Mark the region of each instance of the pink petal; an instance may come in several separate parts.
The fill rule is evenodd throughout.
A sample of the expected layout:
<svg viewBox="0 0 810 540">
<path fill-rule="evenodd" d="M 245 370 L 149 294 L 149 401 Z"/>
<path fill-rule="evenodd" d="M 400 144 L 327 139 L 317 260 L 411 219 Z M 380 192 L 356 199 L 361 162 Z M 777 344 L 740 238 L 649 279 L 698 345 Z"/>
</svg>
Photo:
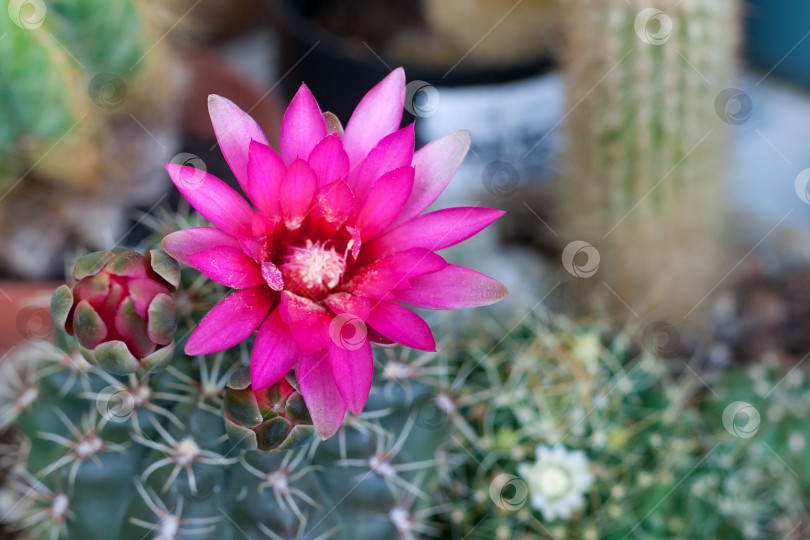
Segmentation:
<svg viewBox="0 0 810 540">
<path fill-rule="evenodd" d="M 109 320 L 114 317 L 125 294 L 124 289 L 118 282 L 112 282 L 109 288 L 109 292 L 106 299 L 102 305 L 97 306 L 93 306 L 102 319 Z M 88 348 L 92 348 L 87 345 L 82 345 Z M 74 320 L 74 329 L 76 324 Z"/>
<path fill-rule="evenodd" d="M 355 316 L 364 321 L 367 319 L 371 307 L 368 298 L 354 295 L 344 292 L 340 292 L 329 295 L 326 299 L 326 304 L 337 314 L 350 314 Z"/>
<path fill-rule="evenodd" d="M 261 213 L 271 218 L 276 216 L 281 212 L 278 200 L 279 187 L 286 171 L 286 167 L 276 152 L 268 146 L 255 141 L 251 141 L 247 169 L 247 175 L 248 179 L 246 191 L 248 197 Z"/>
<path fill-rule="evenodd" d="M 281 155 L 284 163 L 288 165 L 297 159 L 306 160 L 317 143 L 327 135 L 325 122 L 321 111 L 315 99 L 306 85 L 302 84 L 284 114 L 280 135 L 280 141 Z"/>
<path fill-rule="evenodd" d="M 305 161 L 298 159 L 291 163 L 282 181 L 279 192 L 280 201 L 285 224 L 288 229 L 293 230 L 300 228 L 311 207 L 317 187 L 317 178 Z"/>
<path fill-rule="evenodd" d="M 318 304 L 306 298 L 294 294 L 288 291 L 284 291 L 281 296 L 280 313 L 283 321 L 287 324 L 298 347 L 303 354 L 310 354 L 321 349 L 326 345 L 329 338 L 328 330 L 331 319 L 325 309 Z"/>
<path fill-rule="evenodd" d="M 448 265 L 443 270 L 411 279 L 412 288 L 407 290 L 399 290 L 395 292 L 396 300 L 417 307 L 432 309 L 456 309 L 481 306 L 492 304 L 504 298 L 508 293 L 507 289 L 500 283 L 489 277 L 467 268 L 455 265 Z"/>
<path fill-rule="evenodd" d="M 325 313 L 325 309 L 315 302 L 311 300 L 295 294 L 289 291 L 284 291 L 281 296 L 280 301 L 280 315 L 286 324 L 291 325 L 301 323 L 312 324 L 316 316 L 321 312 Z"/>
<path fill-rule="evenodd" d="M 188 266 L 193 266 L 189 258 L 191 254 L 216 246 L 227 246 L 236 248 L 239 247 L 239 242 L 233 237 L 213 227 L 199 227 L 178 231 L 171 233 L 164 237 L 161 243 L 163 250 L 172 257 L 178 261 Z"/>
<path fill-rule="evenodd" d="M 422 275 L 437 272 L 445 268 L 447 264 L 443 258 L 424 248 L 413 248 L 382 259 L 361 268 L 357 272 L 344 286 L 346 290 L 360 296 L 389 299 L 396 289 L 410 288 L 409 280 Z"/>
<path fill-rule="evenodd" d="M 149 338 L 145 321 L 135 313 L 134 306 L 131 298 L 125 298 L 118 307 L 115 314 L 114 323 L 115 330 L 126 344 L 132 354 L 138 358 L 142 358 L 154 352 L 158 346 Z"/>
<path fill-rule="evenodd" d="M 371 343 L 379 345 L 386 347 L 390 347 L 398 345 L 395 341 L 389 339 L 383 336 L 372 327 L 367 327 L 368 334 L 368 338 Z"/>
<path fill-rule="evenodd" d="M 455 245 L 478 233 L 504 214 L 501 210 L 473 207 L 459 207 L 439 210 L 419 216 L 408 222 L 386 232 L 366 245 L 363 251 L 363 259 L 372 260 L 391 253 L 415 247 L 422 247 L 435 251 Z"/>
<path fill-rule="evenodd" d="M 368 153 L 382 138 L 398 129 L 401 121 L 405 96 L 405 76 L 403 68 L 397 68 L 367 93 L 355 109 L 345 129 L 343 137 L 343 145 L 353 166 L 359 164 Z"/>
<path fill-rule="evenodd" d="M 199 269 L 204 275 L 217 282 L 235 289 L 245 289 L 263 284 L 264 280 L 258 265 L 253 259 L 244 254 L 241 249 L 225 246 L 217 246 L 193 254 L 189 257 L 195 268 Z"/>
<path fill-rule="evenodd" d="M 328 347 L 329 361 L 338 391 L 351 412 L 355 415 L 359 415 L 362 411 L 369 395 L 373 378 L 373 357 L 369 341 L 365 339 L 359 347 L 350 349 L 344 348 L 334 342 L 330 342 Z"/>
<path fill-rule="evenodd" d="M 191 335 L 185 347 L 186 355 L 197 355 L 208 354 L 225 350 L 244 341 L 260 326 L 275 303 L 276 296 L 270 292 L 266 285 L 236 291 L 223 299 L 201 320 Z"/>
<path fill-rule="evenodd" d="M 335 434 L 342 423 L 346 410 L 346 406 L 337 388 L 331 369 L 329 359 L 325 351 L 310 355 L 301 355 L 296 362 L 295 373 L 302 396 L 309 411 L 316 431 L 321 438 L 326 439 Z"/>
<path fill-rule="evenodd" d="M 149 305 L 157 294 L 169 294 L 170 291 L 164 286 L 150 278 L 141 278 L 137 279 L 130 279 L 127 284 L 129 296 L 133 301 L 135 310 L 139 317 L 146 321 L 147 313 Z"/>
<path fill-rule="evenodd" d="M 255 213 L 253 215 L 252 224 L 251 228 L 253 237 L 258 238 L 266 236 L 273 237 L 277 229 L 280 229 L 283 220 L 280 213 L 271 217 L 269 217 L 263 214 Z"/>
<path fill-rule="evenodd" d="M 261 264 L 261 275 L 270 288 L 276 291 L 282 291 L 284 283 L 281 271 L 272 263 L 268 261 Z"/>
<path fill-rule="evenodd" d="M 233 235 L 250 236 L 253 211 L 248 203 L 234 190 L 221 180 L 212 175 L 190 167 L 165 162 L 164 167 L 172 180 L 185 199 L 206 219 L 224 232 Z M 194 183 L 189 182 L 189 177 L 194 177 Z"/>
<path fill-rule="evenodd" d="M 239 240 L 239 244 L 242 252 L 257 264 L 263 259 L 262 254 L 266 248 L 264 242 L 256 238 L 249 238 L 241 237 Z"/>
<path fill-rule="evenodd" d="M 429 143 L 423 147 L 414 154 L 413 165 L 415 169 L 415 177 L 413 191 L 399 216 L 393 221 L 392 226 L 400 225 L 418 215 L 430 206 L 443 191 L 449 183 L 465 156 L 470 146 L 470 133 L 464 129 L 452 133 Z"/>
<path fill-rule="evenodd" d="M 426 351 L 436 351 L 435 341 L 429 326 L 424 320 L 408 308 L 383 300 L 377 300 L 372 308 L 367 323 L 385 337 L 405 346 Z"/>
<path fill-rule="evenodd" d="M 351 214 L 354 208 L 354 197 L 351 190 L 343 180 L 339 180 L 325 186 L 321 187 L 316 196 L 315 206 L 313 210 L 313 218 L 320 223 L 325 236 L 332 236 L 337 229 L 346 221 Z"/>
<path fill-rule="evenodd" d="M 318 143 L 312 151 L 307 161 L 311 168 L 316 173 L 319 182 L 319 186 L 324 186 L 338 179 L 345 179 L 348 174 L 350 165 L 348 156 L 344 150 L 342 140 L 338 134 L 333 134 L 326 137 Z"/>
<path fill-rule="evenodd" d="M 299 355 L 298 350 L 293 340 L 288 327 L 282 320 L 277 307 L 260 327 L 252 352 L 250 365 L 251 371 L 251 384 L 254 391 L 269 387 L 283 378 L 293 367 Z"/>
<path fill-rule="evenodd" d="M 289 326 L 292 335 L 299 350 L 304 354 L 310 354 L 322 349 L 326 346 L 329 340 L 329 326 L 331 318 L 324 312 L 317 315 L 311 324 L 298 323 Z"/>
<path fill-rule="evenodd" d="M 364 160 L 351 174 L 349 184 L 352 188 L 358 200 L 363 200 L 376 181 L 386 173 L 400 167 L 411 165 L 414 155 L 414 124 L 411 124 L 385 137 L 372 149 Z"/>
<path fill-rule="evenodd" d="M 86 300 L 94 307 L 104 303 L 108 297 L 110 290 L 110 283 L 111 285 L 110 275 L 104 272 L 100 272 L 94 276 L 81 279 L 76 285 L 73 290 L 73 294 L 75 301 Z"/>
<path fill-rule="evenodd" d="M 269 144 L 259 125 L 246 113 L 228 99 L 215 95 L 210 95 L 208 99 L 209 113 L 220 148 L 229 166 L 243 190 L 248 193 L 248 175 L 247 171 L 250 142 L 254 140 L 265 145 Z"/>
<path fill-rule="evenodd" d="M 391 171 L 379 178 L 369 192 L 359 212 L 354 225 L 361 233 L 361 237 L 364 242 L 386 229 L 399 213 L 410 195 L 413 187 L 414 177 L 414 168 L 407 166 Z"/>
</svg>

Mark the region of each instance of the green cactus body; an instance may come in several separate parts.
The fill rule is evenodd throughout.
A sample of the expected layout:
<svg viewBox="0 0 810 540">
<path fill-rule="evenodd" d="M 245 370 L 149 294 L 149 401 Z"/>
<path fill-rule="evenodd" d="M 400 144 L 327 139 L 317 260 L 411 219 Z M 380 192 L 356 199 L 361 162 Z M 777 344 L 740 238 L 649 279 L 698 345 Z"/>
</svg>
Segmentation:
<svg viewBox="0 0 810 540">
<path fill-rule="evenodd" d="M 281 434 L 273 453 L 241 449 L 227 433 L 220 409 L 229 373 L 240 363 L 239 354 L 195 359 L 177 358 L 168 370 L 147 375 L 114 376 L 84 362 L 78 353 L 38 344 L 20 363 L 36 359 L 38 366 L 28 381 L 37 396 L 13 412 L 16 437 L 27 446 L 11 468 L 12 481 L 2 490 L 15 504 L 24 500 L 32 506 L 31 511 L 5 516 L 10 526 L 22 526 L 38 538 L 98 539 L 159 538 L 233 539 L 242 538 L 339 538 L 372 540 L 397 537 L 397 527 L 391 512 L 407 512 L 403 505 L 435 488 L 434 451 L 444 434 L 413 422 L 414 405 L 425 392 L 424 387 L 410 394 L 385 392 L 382 380 L 374 389 L 367 413 L 375 420 L 353 419 L 332 440 L 320 441 Z M 37 510 L 51 516 L 54 496 L 64 495 L 68 504 L 62 518 L 42 521 L 40 529 L 27 521 Z M 83 364 L 81 374 L 72 376 L 66 355 Z M 31 499 L 33 493 L 51 493 L 51 498 Z M 7 414 L 11 404 L 0 402 L 0 411 Z M 200 394 L 200 381 L 209 387 L 209 394 Z"/>
<path fill-rule="evenodd" d="M 73 272 L 78 285 L 59 287 L 52 305 L 58 328 L 69 318 L 70 307 L 79 296 L 97 294 L 87 289 L 101 276 L 141 276 L 145 270 L 151 281 L 171 289 L 180 281 L 176 299 L 181 322 L 176 336 L 178 343 L 170 362 L 155 369 L 143 364 L 138 371 L 123 375 L 117 366 L 95 362 L 97 356 L 81 350 L 76 340 L 96 336 L 93 325 L 79 330 L 81 316 L 73 315 L 75 339 L 59 330 L 57 344 L 31 343 L 0 364 L 0 433 L 10 427 L 13 440 L 0 463 L 11 479 L 0 490 L 0 513 L 7 524 L 43 539 L 109 540 L 137 538 L 223 540 L 246 538 L 375 540 L 410 536 L 410 514 L 430 504 L 430 494 L 437 486 L 435 450 L 446 434 L 414 420 L 430 389 L 402 372 L 396 380 L 380 372 L 362 417 L 350 418 L 335 437 L 324 442 L 315 437 L 311 420 L 293 378 L 253 393 L 247 368 L 249 344 L 216 355 L 191 357 L 180 354 L 190 329 L 186 321 L 199 319 L 200 314 L 190 310 L 215 303 L 223 291 L 189 272 L 177 274 L 176 265 L 154 250 L 145 256 L 121 249 L 83 256 Z M 141 294 L 130 281 L 130 294 Z M 107 316 L 108 328 L 117 323 Z"/>
<path fill-rule="evenodd" d="M 605 282 L 615 293 L 609 299 L 626 314 L 625 302 L 633 311 L 675 321 L 689 315 L 717 283 L 724 256 L 726 145 L 728 123 L 734 123 L 734 100 L 721 95 L 733 76 L 737 44 L 737 0 L 707 2 L 670 0 L 618 2 L 574 0 L 561 9 L 567 39 L 564 54 L 568 101 L 567 136 L 559 188 L 559 213 L 566 241 L 583 240 L 598 248 L 601 262 L 594 282 Z"/>
</svg>

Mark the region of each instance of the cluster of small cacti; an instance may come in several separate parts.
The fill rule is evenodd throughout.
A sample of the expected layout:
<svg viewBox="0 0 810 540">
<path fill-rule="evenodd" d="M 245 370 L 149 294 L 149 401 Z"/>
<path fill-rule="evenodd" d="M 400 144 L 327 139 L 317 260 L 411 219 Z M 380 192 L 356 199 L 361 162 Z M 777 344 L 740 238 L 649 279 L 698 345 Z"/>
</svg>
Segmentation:
<svg viewBox="0 0 810 540">
<path fill-rule="evenodd" d="M 116 239 L 103 237 L 122 226 L 126 216 L 122 209 L 155 197 L 155 181 L 147 182 L 149 174 L 174 143 L 178 108 L 173 105 L 183 77 L 154 14 L 166 9 L 153 2 L 121 1 L 111 10 L 107 2 L 95 0 L 73 0 L 53 2 L 15 0 L 5 3 L 0 21 L 0 192 L 0 231 L 7 241 L 0 262 L 4 270 L 30 277 L 51 277 L 57 267 L 61 271 L 66 243 L 77 241 L 83 245 L 107 245 Z M 45 214 L 59 220 L 61 227 L 55 227 L 47 219 L 36 225 L 28 218 L 33 214 Z"/>
<path fill-rule="evenodd" d="M 712 2 L 666 0 L 614 2 L 598 0 L 567 1 L 561 12 L 565 36 L 564 63 L 567 82 L 566 148 L 562 156 L 558 210 L 564 238 L 588 242 L 600 251 L 598 288 L 605 293 L 604 281 L 615 294 L 606 293 L 616 310 L 627 316 L 627 308 L 666 320 L 680 320 L 706 304 L 703 299 L 722 277 L 724 244 L 728 124 L 740 122 L 751 111 L 740 92 L 728 91 L 736 64 L 738 0 L 720 0 Z"/>
<path fill-rule="evenodd" d="M 441 528 L 448 538 L 512 539 L 735 538 L 804 538 L 810 518 L 804 506 L 810 477 L 805 441 L 810 435 L 806 422 L 810 406 L 810 386 L 799 370 L 753 368 L 750 375 L 733 371 L 708 387 L 688 368 L 639 347 L 626 335 L 613 336 L 598 328 L 553 317 L 550 322 L 521 321 L 507 338 L 468 336 L 451 356 L 423 369 L 421 380 L 432 380 L 440 415 L 427 414 L 424 422 L 449 434 L 437 455 L 442 455 L 442 496 L 433 503 L 443 507 Z M 735 400 L 747 401 L 763 413 L 762 425 L 740 412 Z M 543 461 L 559 467 L 542 469 Z"/>
<path fill-rule="evenodd" d="M 527 317 L 506 336 L 445 334 L 440 354 L 377 350 L 380 366 L 365 413 L 345 425 L 332 440 L 311 442 L 312 426 L 295 388 L 287 381 L 253 394 L 247 374 L 248 347 L 195 359 L 178 355 L 166 371 L 116 377 L 88 363 L 61 333 L 58 346 L 35 342 L 1 365 L 0 417 L 3 426 L 14 425 L 15 441 L 4 448 L 1 466 L 10 469 L 10 480 L 0 493 L 0 513 L 9 526 L 26 529 L 37 538 L 341 538 L 374 539 L 434 537 L 495 539 L 532 538 L 797 538 L 810 519 L 802 503 L 810 473 L 807 451 L 810 385 L 801 371 L 759 366 L 726 374 L 708 387 L 686 367 L 639 348 L 628 336 L 556 317 Z M 562 457 L 582 481 L 560 504 L 538 492 L 556 477 L 539 469 L 541 455 Z M 221 291 L 188 271 L 176 299 L 183 321 Z M 740 402 L 757 410 L 738 416 Z"/>
</svg>

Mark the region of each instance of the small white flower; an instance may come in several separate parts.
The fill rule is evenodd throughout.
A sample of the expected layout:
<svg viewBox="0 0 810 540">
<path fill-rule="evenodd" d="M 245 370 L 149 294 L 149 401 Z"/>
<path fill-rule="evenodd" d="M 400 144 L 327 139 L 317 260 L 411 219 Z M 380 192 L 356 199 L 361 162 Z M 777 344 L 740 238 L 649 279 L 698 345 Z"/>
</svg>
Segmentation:
<svg viewBox="0 0 810 540">
<path fill-rule="evenodd" d="M 791 452 L 795 453 L 799 453 L 805 449 L 806 443 L 804 436 L 799 432 L 793 432 L 789 434 L 788 442 L 788 446 Z"/>
<path fill-rule="evenodd" d="M 599 359 L 602 349 L 601 341 L 599 335 L 589 332 L 578 339 L 572 350 L 572 355 L 585 366 L 588 373 L 592 374 L 596 373 L 598 369 Z"/>
<path fill-rule="evenodd" d="M 542 513 L 545 520 L 549 521 L 559 518 L 568 520 L 573 512 L 584 507 L 585 499 L 584 495 L 590 488 L 594 478 L 589 469 L 589 462 L 582 450 L 570 451 L 560 443 L 552 447 L 540 444 L 536 449 L 536 460 L 534 464 L 523 464 L 518 467 L 518 473 L 528 484 L 531 497 L 531 505 Z"/>
</svg>

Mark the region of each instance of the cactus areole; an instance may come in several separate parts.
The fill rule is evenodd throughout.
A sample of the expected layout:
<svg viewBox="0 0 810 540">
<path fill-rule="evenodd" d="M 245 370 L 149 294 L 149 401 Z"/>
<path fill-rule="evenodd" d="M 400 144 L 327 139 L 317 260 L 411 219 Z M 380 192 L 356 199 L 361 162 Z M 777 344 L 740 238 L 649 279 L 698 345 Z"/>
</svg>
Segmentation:
<svg viewBox="0 0 810 540">
<path fill-rule="evenodd" d="M 125 249 L 89 253 L 76 263 L 73 274 L 76 285 L 72 288 L 64 284 L 54 292 L 51 303 L 51 311 L 55 324 L 67 333 L 76 337 L 81 354 L 90 362 L 116 375 L 125 375 L 139 370 L 150 371 L 161 369 L 171 360 L 174 349 L 174 336 L 177 326 L 177 314 L 172 294 L 178 285 L 180 275 L 177 263 L 160 250 L 150 250 L 145 255 Z"/>
<path fill-rule="evenodd" d="M 307 87 L 302 85 L 285 113 L 280 134 L 280 153 L 272 150 L 256 122 L 229 100 L 218 96 L 209 97 L 209 111 L 220 148 L 248 200 L 219 179 L 203 171 L 171 163 L 164 166 L 182 195 L 214 226 L 177 231 L 165 237 L 163 247 L 169 255 L 218 282 L 237 290 L 218 303 L 200 322 L 185 345 L 186 354 L 195 355 L 224 351 L 258 332 L 251 356 L 250 377 L 253 392 L 275 385 L 292 370 L 316 431 L 323 439 L 336 433 L 347 410 L 359 415 L 370 392 L 373 373 L 371 343 L 402 345 L 428 351 L 435 350 L 434 338 L 426 322 L 402 304 L 429 309 L 453 309 L 491 304 L 508 294 L 501 283 L 469 269 L 448 263 L 434 251 L 460 243 L 495 221 L 504 212 L 485 208 L 453 208 L 423 213 L 445 188 L 469 149 L 469 132 L 454 132 L 414 152 L 414 125 L 400 128 L 405 96 L 405 73 L 398 68 L 368 92 L 356 108 L 344 130 L 336 116 L 321 110 Z"/>
</svg>

